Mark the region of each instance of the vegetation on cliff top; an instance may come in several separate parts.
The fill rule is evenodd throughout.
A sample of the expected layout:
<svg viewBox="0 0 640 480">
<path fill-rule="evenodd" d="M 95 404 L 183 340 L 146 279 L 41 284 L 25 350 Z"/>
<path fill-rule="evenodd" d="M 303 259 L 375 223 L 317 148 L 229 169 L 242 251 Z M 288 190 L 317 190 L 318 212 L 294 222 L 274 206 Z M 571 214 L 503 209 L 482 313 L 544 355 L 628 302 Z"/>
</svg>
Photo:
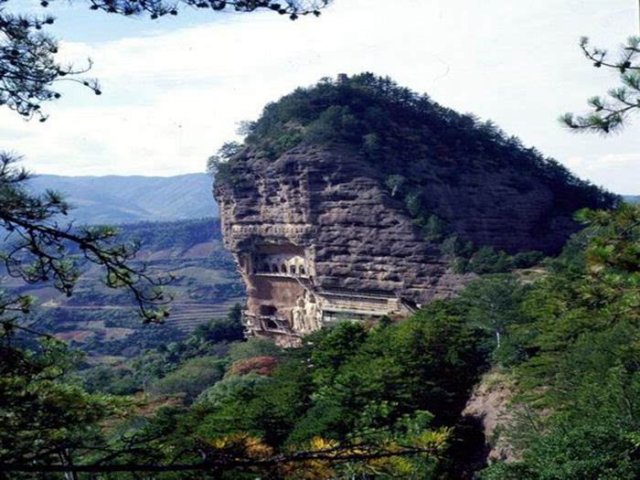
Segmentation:
<svg viewBox="0 0 640 480">
<path fill-rule="evenodd" d="M 495 209 L 494 201 L 503 204 L 496 195 L 482 196 L 499 184 L 511 199 L 544 186 L 552 195 L 552 203 L 533 226 L 531 219 L 523 219 L 536 235 L 553 229 L 553 219 L 560 215 L 568 219 L 580 208 L 610 208 L 618 203 L 618 197 L 578 178 L 553 159 L 546 158 L 532 148 L 526 148 L 516 137 L 509 137 L 489 121 L 482 122 L 472 115 L 458 113 L 406 88 L 400 87 L 390 79 L 365 73 L 350 77 L 342 75 L 336 80 L 326 78 L 310 88 L 301 88 L 273 103 L 268 104 L 257 121 L 244 123 L 241 129 L 246 136 L 244 144 L 228 143 L 209 161 L 210 170 L 215 173 L 218 184 L 238 188 L 249 182 L 244 161 L 248 153 L 256 157 L 274 160 L 296 147 L 324 147 L 345 149 L 370 164 L 374 173 L 392 196 L 400 201 L 421 232 L 425 241 L 437 245 L 457 272 L 501 273 L 536 264 L 544 256 L 536 252 L 526 252 L 510 247 L 513 257 L 494 248 L 486 239 L 473 238 L 472 234 L 459 232 L 459 217 L 482 216 Z M 497 213 L 506 222 L 519 220 L 517 214 L 511 217 L 506 209 Z M 539 247 L 547 253 L 558 253 L 561 243 Z"/>
<path fill-rule="evenodd" d="M 517 462 L 492 466 L 483 478 L 506 480 L 578 479 L 587 478 L 612 479 L 634 479 L 640 477 L 640 407 L 636 401 L 640 392 L 639 335 L 640 311 L 640 207 L 624 204 L 617 212 L 583 212 L 583 219 L 591 225 L 569 243 L 562 256 L 550 264 L 550 274 L 534 284 L 519 306 L 519 313 L 507 328 L 502 360 L 517 380 L 519 394 L 511 407 L 515 420 L 511 429 L 503 433 L 521 454 Z"/>
<path fill-rule="evenodd" d="M 559 209 L 571 212 L 583 207 L 606 208 L 617 202 L 617 197 L 577 178 L 555 160 L 545 157 L 533 148 L 527 148 L 515 137 L 509 137 L 490 121 L 483 122 L 469 114 L 461 114 L 437 104 L 428 97 L 399 86 L 389 78 L 365 73 L 353 76 L 340 75 L 336 81 L 326 77 L 310 88 L 301 88 L 275 102 L 268 104 L 257 121 L 244 123 L 240 131 L 246 135 L 245 144 L 259 154 L 273 159 L 296 146 L 338 144 L 352 148 L 370 161 L 386 175 L 390 189 L 417 194 L 415 201 L 427 207 L 426 199 L 420 197 L 420 186 L 437 178 L 453 182 L 463 172 L 476 169 L 490 171 L 507 167 L 517 170 L 523 182 L 518 188 L 527 189 L 527 177 L 544 178 L 555 192 Z M 219 161 L 232 157 L 240 151 L 241 145 L 227 144 L 214 159 Z"/>
</svg>

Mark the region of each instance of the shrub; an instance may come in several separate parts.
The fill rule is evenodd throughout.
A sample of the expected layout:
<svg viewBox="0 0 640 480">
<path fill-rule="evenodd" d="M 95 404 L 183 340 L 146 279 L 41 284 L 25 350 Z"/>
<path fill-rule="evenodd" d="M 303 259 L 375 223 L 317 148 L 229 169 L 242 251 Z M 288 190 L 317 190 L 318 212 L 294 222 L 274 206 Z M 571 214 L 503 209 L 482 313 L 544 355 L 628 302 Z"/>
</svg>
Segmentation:
<svg viewBox="0 0 640 480">
<path fill-rule="evenodd" d="M 164 377 L 152 382 L 148 389 L 152 393 L 158 395 L 169 395 L 184 394 L 186 401 L 190 403 L 204 390 L 214 384 L 222 378 L 224 374 L 225 361 L 219 359 L 215 357 L 197 357 L 188 360 L 175 370 L 171 372 Z"/>
<path fill-rule="evenodd" d="M 239 360 L 232 364 L 228 371 L 228 375 L 236 375 L 240 376 L 252 373 L 259 375 L 270 376 L 278 363 L 278 359 L 271 356 L 259 356 L 256 357 Z"/>
</svg>

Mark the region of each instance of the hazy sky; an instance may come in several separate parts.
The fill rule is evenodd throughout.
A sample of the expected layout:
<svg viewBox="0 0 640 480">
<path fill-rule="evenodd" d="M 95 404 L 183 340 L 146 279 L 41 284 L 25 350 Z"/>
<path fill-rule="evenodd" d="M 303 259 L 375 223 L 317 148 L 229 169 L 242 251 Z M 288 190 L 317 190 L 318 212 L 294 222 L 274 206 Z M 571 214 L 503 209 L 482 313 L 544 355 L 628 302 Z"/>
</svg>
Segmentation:
<svg viewBox="0 0 640 480">
<path fill-rule="evenodd" d="M 96 63 L 91 74 L 100 79 L 105 94 L 97 96 L 74 84 L 61 85 L 63 98 L 45 107 L 51 118 L 45 123 L 25 122 L 12 112 L 0 111 L 0 146 L 23 155 L 25 164 L 36 172 L 70 175 L 138 174 L 165 175 L 203 171 L 206 160 L 224 141 L 234 139 L 238 121 L 256 119 L 263 106 L 301 85 L 310 85 L 325 76 L 366 71 L 391 76 L 400 84 L 425 93 L 441 104 L 494 121 L 503 129 L 565 164 L 582 177 L 621 193 L 640 194 L 640 114 L 623 133 L 607 138 L 569 133 L 556 120 L 565 111 L 583 112 L 586 99 L 616 85 L 616 75 L 592 67 L 582 56 L 577 45 L 580 36 L 589 35 L 594 43 L 614 49 L 629 35 L 638 33 L 637 0 L 337 0 L 318 18 L 309 17 L 293 22 L 269 12 L 244 15 L 195 11 L 157 21 L 123 18 L 87 10 L 88 2 L 78 1 L 71 6 L 61 0 L 53 12 L 59 19 L 51 30 L 62 43 L 61 56 L 81 65 L 88 56 Z M 16 0 L 15 5 L 38 4 L 27 0 Z"/>
</svg>

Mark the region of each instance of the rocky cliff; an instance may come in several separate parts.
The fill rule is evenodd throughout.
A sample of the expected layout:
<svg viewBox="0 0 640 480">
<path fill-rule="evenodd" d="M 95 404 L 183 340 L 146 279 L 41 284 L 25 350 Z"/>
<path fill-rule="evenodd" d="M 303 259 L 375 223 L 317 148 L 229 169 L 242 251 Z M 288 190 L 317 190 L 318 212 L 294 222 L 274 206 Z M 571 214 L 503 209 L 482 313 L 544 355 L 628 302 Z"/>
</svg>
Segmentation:
<svg viewBox="0 0 640 480">
<path fill-rule="evenodd" d="M 386 80 L 366 75 L 332 82 L 325 81 L 309 90 L 299 90 L 266 108 L 262 118 L 252 126 L 244 146 L 235 149 L 227 162 L 219 158 L 215 196 L 219 204 L 225 243 L 235 256 L 248 289 L 247 320 L 250 330 L 285 336 L 306 333 L 341 318 L 367 318 L 406 313 L 431 300 L 452 295 L 472 276 L 463 266 L 481 245 L 513 253 L 531 250 L 554 253 L 578 227 L 571 219 L 574 210 L 583 206 L 601 206 L 614 202 L 614 198 L 575 178 L 560 166 L 521 146 L 492 127 L 443 108 Z M 456 258 L 464 263 L 454 268 Z"/>
</svg>

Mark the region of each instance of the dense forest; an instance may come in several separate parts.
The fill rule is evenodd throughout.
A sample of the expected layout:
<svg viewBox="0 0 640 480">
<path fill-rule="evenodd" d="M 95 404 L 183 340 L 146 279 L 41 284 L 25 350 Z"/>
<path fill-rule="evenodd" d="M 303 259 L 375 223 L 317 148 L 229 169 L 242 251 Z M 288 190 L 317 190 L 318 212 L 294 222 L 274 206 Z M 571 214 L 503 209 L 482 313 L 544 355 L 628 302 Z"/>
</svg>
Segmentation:
<svg viewBox="0 0 640 480">
<path fill-rule="evenodd" d="M 300 479 L 351 478 L 512 479 L 634 479 L 640 475 L 637 395 L 640 390 L 637 355 L 640 302 L 640 208 L 578 179 L 561 166 L 505 136 L 493 126 L 456 113 L 383 79 L 366 74 L 299 90 L 266 108 L 260 121 L 246 125 L 246 146 L 228 144 L 210 161 L 219 181 L 233 185 L 246 148 L 273 160 L 284 151 L 306 143 L 336 145 L 366 159 L 381 175 L 392 196 L 398 196 L 425 237 L 452 258 L 451 268 L 473 273 L 475 278 L 457 297 L 430 303 L 406 319 L 384 317 L 378 321 L 344 321 L 304 337 L 299 348 L 282 349 L 265 339 L 245 336 L 240 303 L 225 316 L 203 317 L 188 329 L 177 329 L 178 322 L 134 328 L 130 316 L 119 309 L 124 297 L 98 282 L 83 282 L 63 304 L 53 297 L 37 318 L 3 321 L 1 374 L 0 476 L 5 478 L 126 479 L 273 478 Z M 438 181 L 456 181 L 455 171 L 492 169 L 509 162 L 521 178 L 544 176 L 557 194 L 556 208 L 569 212 L 584 204 L 603 209 L 582 209 L 574 218 L 586 228 L 572 236 L 558 257 L 532 252 L 509 253 L 460 240 L 435 211 L 423 189 L 436 178 L 428 166 L 432 155 L 438 155 Z M 183 306 L 205 298 L 241 299 L 242 290 L 229 255 L 221 250 L 219 223 L 207 219 L 165 223 L 145 223 L 123 226 L 118 240 L 138 251 L 132 264 L 174 274 Z M 103 334 L 82 334 L 77 325 L 98 321 Z M 490 429 L 483 418 L 492 409 L 501 412 Z M 89 264 L 83 271 L 89 278 L 97 266 Z M 24 296 L 29 286 L 17 285 L 17 293 Z M 199 269 L 219 271 L 206 278 Z M 499 389 L 500 401 L 490 398 Z M 81 253 L 71 249 L 70 260 Z"/>
<path fill-rule="evenodd" d="M 429 209 L 428 199 L 423 197 L 420 190 L 431 180 L 453 180 L 467 169 L 481 168 L 488 171 L 508 164 L 520 174 L 523 190 L 527 189 L 527 177 L 544 177 L 550 180 L 554 189 L 561 191 L 559 207 L 572 212 L 587 204 L 595 208 L 612 206 L 616 197 L 578 178 L 558 162 L 544 156 L 533 148 L 526 148 L 518 138 L 508 136 L 490 121 L 482 121 L 470 114 L 462 114 L 438 104 L 425 95 L 400 86 L 389 78 L 364 73 L 351 76 L 341 75 L 337 80 L 325 78 L 312 87 L 301 88 L 275 102 L 268 104 L 257 121 L 244 123 L 240 131 L 246 135 L 244 145 L 231 143 L 225 145 L 210 161 L 210 166 L 220 171 L 220 181 L 233 181 L 233 168 L 241 168 L 241 163 L 225 162 L 246 147 L 254 149 L 261 155 L 273 159 L 296 146 L 308 144 L 339 144 L 363 155 L 386 175 L 389 187 L 406 196 L 407 208 L 418 218 L 421 209 Z M 446 175 L 428 169 L 447 164 Z"/>
<path fill-rule="evenodd" d="M 482 479 L 528 479 L 637 478 L 640 473 L 637 432 L 640 412 L 634 402 L 640 388 L 637 359 L 640 270 L 640 208 L 625 204 L 614 212 L 582 211 L 580 217 L 588 228 L 573 237 L 560 256 L 535 269 L 483 276 L 469 286 L 457 299 L 435 302 L 405 321 L 384 320 L 378 323 L 342 323 L 307 337 L 302 348 L 283 350 L 260 338 L 244 339 L 238 307 L 225 319 L 201 326 L 185 339 L 151 348 L 115 369 L 104 365 L 90 366 L 61 342 L 47 339 L 34 346 L 33 341 L 5 331 L 5 340 L 28 343 L 4 364 L 1 383 L 6 438 L 0 439 L 0 462 L 11 478 L 24 478 L 16 471 L 53 470 L 104 471 L 96 478 L 136 478 L 136 474 L 120 471 L 158 468 L 152 478 L 381 478 L 470 478 L 470 471 L 480 467 L 472 461 L 487 443 L 506 442 L 515 453 L 508 463 L 498 461 L 478 473 Z M 509 416 L 492 438 L 484 438 L 477 424 L 461 414 L 478 380 L 496 377 L 510 389 Z"/>
</svg>

